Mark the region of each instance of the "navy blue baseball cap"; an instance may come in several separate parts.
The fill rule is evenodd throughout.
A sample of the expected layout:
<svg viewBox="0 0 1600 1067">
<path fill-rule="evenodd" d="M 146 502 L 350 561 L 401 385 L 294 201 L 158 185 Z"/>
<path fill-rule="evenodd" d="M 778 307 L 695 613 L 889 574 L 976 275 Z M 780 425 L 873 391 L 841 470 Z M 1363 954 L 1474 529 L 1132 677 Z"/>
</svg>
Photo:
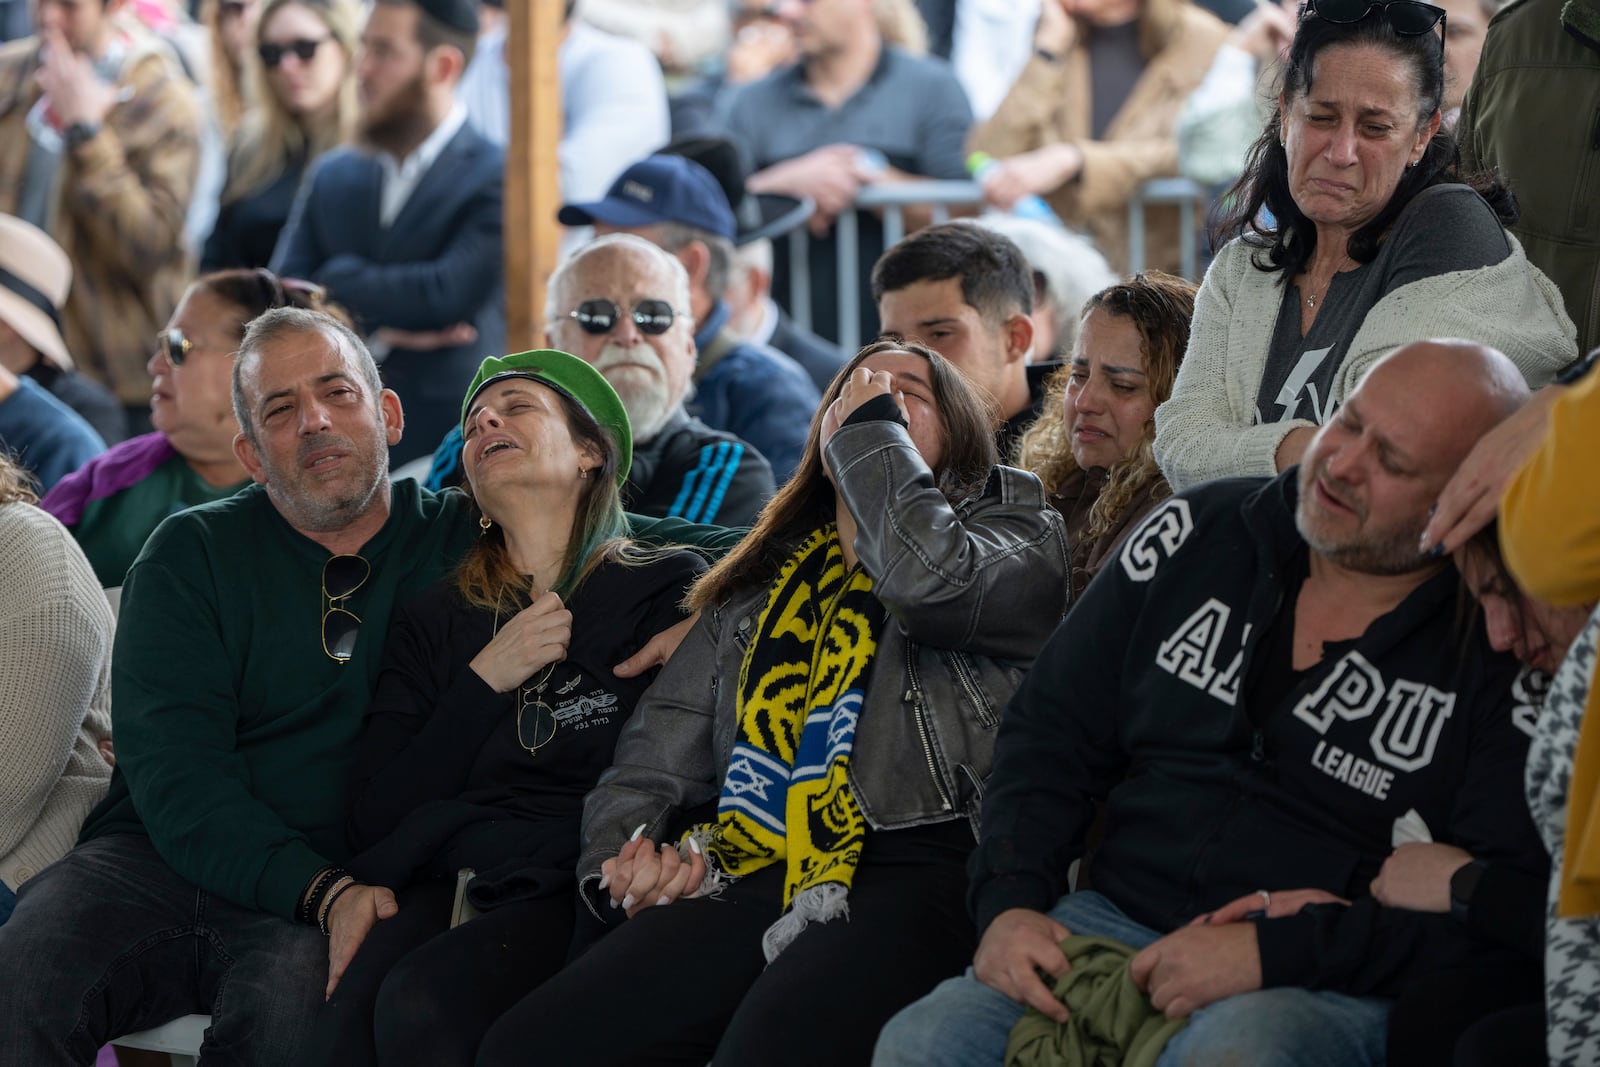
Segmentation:
<svg viewBox="0 0 1600 1067">
<path fill-rule="evenodd" d="M 732 241 L 736 233 L 735 217 L 721 185 L 707 168 L 683 156 L 656 154 L 632 165 L 617 178 L 603 199 L 595 202 L 563 205 L 557 219 L 564 225 L 577 226 L 600 222 L 628 229 L 662 223 L 677 223 L 714 233 Z"/>
</svg>

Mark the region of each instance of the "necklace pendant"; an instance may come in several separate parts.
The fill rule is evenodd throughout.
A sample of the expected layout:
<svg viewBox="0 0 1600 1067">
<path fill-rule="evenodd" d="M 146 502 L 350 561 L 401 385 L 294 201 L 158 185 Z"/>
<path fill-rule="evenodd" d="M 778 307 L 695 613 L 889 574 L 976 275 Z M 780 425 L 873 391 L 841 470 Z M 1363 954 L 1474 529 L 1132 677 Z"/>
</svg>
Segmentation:
<svg viewBox="0 0 1600 1067">
<path fill-rule="evenodd" d="M 1315 295 L 1309 295 L 1306 300 L 1307 307 L 1313 308 L 1315 307 L 1316 299 Z"/>
</svg>

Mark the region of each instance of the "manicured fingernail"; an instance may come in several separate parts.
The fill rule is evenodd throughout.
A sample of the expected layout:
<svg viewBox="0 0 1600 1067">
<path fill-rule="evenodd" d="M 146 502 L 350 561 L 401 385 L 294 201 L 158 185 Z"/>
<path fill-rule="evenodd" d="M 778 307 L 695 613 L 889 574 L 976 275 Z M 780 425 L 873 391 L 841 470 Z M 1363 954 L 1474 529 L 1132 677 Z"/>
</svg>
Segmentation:
<svg viewBox="0 0 1600 1067">
<path fill-rule="evenodd" d="M 631 893 L 626 895 L 621 903 L 622 908 L 625 910 L 631 909 L 636 901 L 634 896 Z"/>
<path fill-rule="evenodd" d="M 633 832 L 629 839 L 631 841 L 636 841 L 640 839 L 648 823 L 641 823 Z"/>
<path fill-rule="evenodd" d="M 664 906 L 670 903 L 669 897 L 663 893 L 656 902 L 656 906 Z"/>
<path fill-rule="evenodd" d="M 1437 501 L 1428 509 L 1427 517 L 1431 520 L 1436 513 L 1438 506 Z"/>
<path fill-rule="evenodd" d="M 610 898 L 609 903 L 611 908 L 615 909 L 619 906 L 618 901 L 614 898 Z"/>
<path fill-rule="evenodd" d="M 697 840 L 692 835 L 689 839 L 689 849 L 696 854 L 702 854 L 702 850 Z"/>
<path fill-rule="evenodd" d="M 603 875 L 598 884 L 598 889 L 604 891 L 609 884 L 609 875 Z"/>
</svg>

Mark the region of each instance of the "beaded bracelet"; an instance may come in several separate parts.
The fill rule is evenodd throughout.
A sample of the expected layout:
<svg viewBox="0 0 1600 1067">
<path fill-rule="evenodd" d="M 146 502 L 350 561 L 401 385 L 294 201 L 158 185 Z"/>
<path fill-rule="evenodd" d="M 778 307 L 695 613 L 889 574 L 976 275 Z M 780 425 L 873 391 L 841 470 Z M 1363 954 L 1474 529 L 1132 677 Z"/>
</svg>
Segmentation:
<svg viewBox="0 0 1600 1067">
<path fill-rule="evenodd" d="M 306 925 L 317 925 L 317 917 L 321 909 L 321 904 L 330 887 L 341 878 L 349 877 L 348 872 L 339 867 L 331 865 L 320 870 L 314 877 L 302 898 L 296 913 L 296 920 Z"/>
</svg>

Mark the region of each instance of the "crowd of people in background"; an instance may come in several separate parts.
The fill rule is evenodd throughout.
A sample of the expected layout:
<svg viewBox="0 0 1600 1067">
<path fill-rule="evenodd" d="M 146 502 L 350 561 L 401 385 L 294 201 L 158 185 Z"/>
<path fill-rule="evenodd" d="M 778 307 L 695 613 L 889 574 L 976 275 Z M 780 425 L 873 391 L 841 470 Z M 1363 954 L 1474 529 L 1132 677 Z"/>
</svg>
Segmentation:
<svg viewBox="0 0 1600 1067">
<path fill-rule="evenodd" d="M 505 263 L 527 240 L 506 227 L 515 6 L 496 0 L 0 0 L 0 972 L 0 1063 L 146 1065 L 110 1042 L 191 1014 L 207 1016 L 202 1063 L 1105 1066 L 1600 1064 L 1600 486 L 1588 448 L 1600 423 L 1600 5 L 1563 0 L 564 0 L 555 50 L 562 133 L 546 169 L 562 233 L 534 350 L 507 338 Z M 1185 193 L 1146 201 L 1147 182 L 1183 177 Z"/>
</svg>

